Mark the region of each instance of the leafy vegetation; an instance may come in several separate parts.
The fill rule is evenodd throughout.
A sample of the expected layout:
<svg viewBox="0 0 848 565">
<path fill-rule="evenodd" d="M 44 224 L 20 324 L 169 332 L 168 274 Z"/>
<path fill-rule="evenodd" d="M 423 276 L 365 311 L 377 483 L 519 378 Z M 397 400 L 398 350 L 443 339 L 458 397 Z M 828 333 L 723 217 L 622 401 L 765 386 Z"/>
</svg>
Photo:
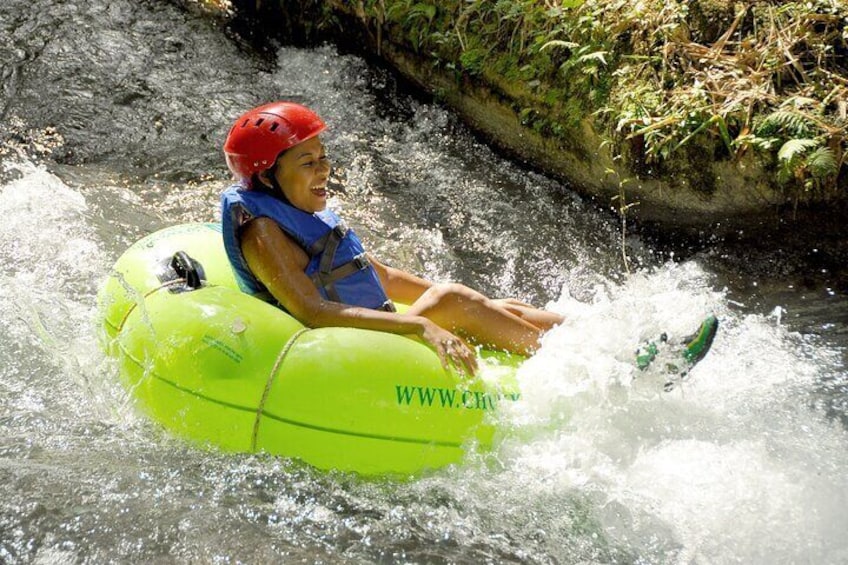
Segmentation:
<svg viewBox="0 0 848 565">
<path fill-rule="evenodd" d="M 432 59 L 433 64 L 455 72 L 458 80 L 482 80 L 508 94 L 525 125 L 566 145 L 582 120 L 591 119 L 597 131 L 607 131 L 618 153 L 645 165 L 661 165 L 689 145 L 710 148 L 720 157 L 737 158 L 749 151 L 772 162 L 777 180 L 799 195 L 807 191 L 836 191 L 838 174 L 845 174 L 848 89 L 848 6 L 843 0 L 765 1 L 734 2 L 725 0 L 355 0 L 357 13 L 405 40 L 411 49 Z"/>
</svg>

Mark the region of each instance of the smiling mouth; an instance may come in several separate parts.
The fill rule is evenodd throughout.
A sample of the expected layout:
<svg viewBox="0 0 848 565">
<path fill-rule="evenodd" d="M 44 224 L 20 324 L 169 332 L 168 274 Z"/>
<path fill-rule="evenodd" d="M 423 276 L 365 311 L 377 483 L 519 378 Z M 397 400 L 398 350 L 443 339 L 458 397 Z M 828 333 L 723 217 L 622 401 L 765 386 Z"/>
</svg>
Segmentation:
<svg viewBox="0 0 848 565">
<path fill-rule="evenodd" d="M 321 197 L 326 197 L 327 195 L 327 191 L 325 187 L 316 187 L 311 189 L 311 192 L 315 195 Z"/>
</svg>

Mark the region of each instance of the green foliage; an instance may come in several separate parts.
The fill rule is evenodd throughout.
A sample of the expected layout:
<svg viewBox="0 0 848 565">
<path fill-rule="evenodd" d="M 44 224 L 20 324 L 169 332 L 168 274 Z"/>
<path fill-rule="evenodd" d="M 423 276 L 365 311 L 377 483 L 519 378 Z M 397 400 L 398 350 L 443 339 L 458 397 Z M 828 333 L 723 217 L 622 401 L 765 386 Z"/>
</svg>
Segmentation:
<svg viewBox="0 0 848 565">
<path fill-rule="evenodd" d="M 808 119 L 796 112 L 789 110 L 777 110 L 761 119 L 755 129 L 756 135 L 763 137 L 774 136 L 780 134 L 796 137 L 806 137 L 813 133 L 814 128 Z"/>
<path fill-rule="evenodd" d="M 784 163 L 791 163 L 796 161 L 800 158 L 810 149 L 819 146 L 819 141 L 812 139 L 791 139 L 783 144 L 778 153 L 778 159 Z"/>
<path fill-rule="evenodd" d="M 780 164 L 778 179 L 783 183 L 797 182 L 806 190 L 821 188 L 827 179 L 834 176 L 838 173 L 838 161 L 833 150 L 827 147 L 821 146 L 821 139 L 791 139 L 783 144 L 778 152 L 778 159 Z"/>
<path fill-rule="evenodd" d="M 835 176 L 838 172 L 838 161 L 835 152 L 831 149 L 827 147 L 818 147 L 807 156 L 805 165 L 814 179 L 824 179 L 830 176 Z"/>
<path fill-rule="evenodd" d="M 482 73 L 484 64 L 486 59 L 487 51 L 481 48 L 473 48 L 462 52 L 460 56 L 460 62 L 462 66 L 470 75 L 478 75 Z"/>
<path fill-rule="evenodd" d="M 401 25 L 415 50 L 420 52 L 423 47 L 434 42 L 430 36 L 438 31 L 432 28 L 438 12 L 437 4 L 414 0 L 394 0 L 386 3 L 385 14 L 379 14 L 388 21 L 396 22 Z M 376 4 L 371 8 L 377 12 L 383 4 Z"/>
<path fill-rule="evenodd" d="M 786 101 L 780 108 L 757 120 L 753 135 L 741 136 L 739 146 L 748 146 L 769 152 L 777 150 L 776 157 L 778 164 L 778 182 L 797 186 L 806 191 L 816 188 L 821 189 L 833 184 L 840 168 L 840 160 L 836 152 L 826 145 L 830 139 L 838 147 L 841 141 L 839 132 L 829 136 L 815 117 L 805 113 L 804 109 L 815 109 L 816 103 L 806 98 L 800 105 L 797 99 L 793 98 Z"/>
<path fill-rule="evenodd" d="M 458 78 L 492 81 L 516 101 L 521 122 L 540 134 L 568 143 L 581 119 L 592 118 L 598 130 L 607 129 L 613 136 L 616 153 L 638 138 L 645 163 L 668 161 L 690 143 L 723 149 L 731 158 L 752 150 L 774 158 L 780 180 L 803 189 L 832 187 L 848 152 L 844 109 L 848 101 L 848 88 L 843 78 L 848 72 L 844 54 L 848 44 L 848 5 L 827 0 L 772 2 L 715 2 L 704 0 L 646 0 L 635 3 L 630 0 L 365 0 L 360 4 L 376 20 L 398 28 L 413 50 L 432 55 L 435 65 L 456 72 Z M 699 24 L 717 26 L 712 36 L 698 28 Z M 720 10 L 716 16 L 704 10 Z"/>
</svg>

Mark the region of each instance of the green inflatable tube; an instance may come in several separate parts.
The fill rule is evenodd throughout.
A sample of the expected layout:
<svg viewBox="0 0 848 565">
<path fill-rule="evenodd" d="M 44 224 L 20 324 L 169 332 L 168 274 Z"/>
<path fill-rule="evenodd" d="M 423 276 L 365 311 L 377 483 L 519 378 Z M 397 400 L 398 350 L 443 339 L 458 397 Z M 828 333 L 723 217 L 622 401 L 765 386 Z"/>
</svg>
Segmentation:
<svg viewBox="0 0 848 565">
<path fill-rule="evenodd" d="M 412 338 L 379 332 L 347 328 L 309 329 L 280 309 L 240 292 L 225 254 L 219 224 L 187 224 L 164 229 L 139 240 L 120 257 L 99 294 L 104 350 L 117 361 L 121 378 L 144 412 L 179 436 L 228 451 L 268 453 L 302 460 L 320 469 L 335 469 L 365 474 L 411 474 L 461 461 L 468 448 L 490 448 L 496 433 L 495 416 L 499 403 L 518 399 L 513 373 L 524 358 L 482 350 L 482 377 L 473 380 L 443 369 L 434 351 Z M 179 251 L 184 264 L 197 269 L 184 269 L 172 260 Z"/>
</svg>

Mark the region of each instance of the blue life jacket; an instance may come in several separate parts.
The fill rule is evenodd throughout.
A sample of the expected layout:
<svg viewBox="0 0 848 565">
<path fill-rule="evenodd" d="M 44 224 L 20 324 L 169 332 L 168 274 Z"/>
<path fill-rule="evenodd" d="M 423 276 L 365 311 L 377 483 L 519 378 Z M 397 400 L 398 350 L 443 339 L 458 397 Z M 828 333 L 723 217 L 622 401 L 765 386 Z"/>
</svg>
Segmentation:
<svg viewBox="0 0 848 565">
<path fill-rule="evenodd" d="M 250 270 L 241 250 L 240 231 L 247 222 L 258 217 L 269 217 L 306 252 L 310 259 L 305 270 L 306 275 L 310 277 L 324 299 L 367 308 L 394 311 L 394 306 L 385 291 L 358 238 L 337 215 L 328 209 L 311 215 L 270 194 L 261 191 L 245 189 L 240 185 L 233 185 L 221 194 L 222 228 L 225 249 L 241 289 L 245 292 L 269 301 L 274 301 L 265 287 Z"/>
</svg>

